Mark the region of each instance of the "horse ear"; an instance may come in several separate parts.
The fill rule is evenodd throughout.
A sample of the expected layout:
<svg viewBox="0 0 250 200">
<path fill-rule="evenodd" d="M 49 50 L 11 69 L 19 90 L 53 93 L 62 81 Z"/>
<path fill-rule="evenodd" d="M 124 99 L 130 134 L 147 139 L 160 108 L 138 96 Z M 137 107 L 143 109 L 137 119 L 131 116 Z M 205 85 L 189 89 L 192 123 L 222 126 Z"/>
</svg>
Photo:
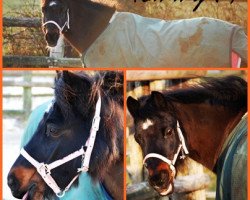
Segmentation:
<svg viewBox="0 0 250 200">
<path fill-rule="evenodd" d="M 83 76 L 78 76 L 80 75 L 67 71 L 63 71 L 61 76 L 64 82 L 72 89 L 79 92 L 80 89 L 80 91 L 84 91 L 86 92 L 90 90 L 91 86 L 91 82 L 88 78 Z"/>
<path fill-rule="evenodd" d="M 57 80 L 61 77 L 62 73 L 61 71 L 57 70 L 56 71 L 56 78 L 55 79 Z"/>
<path fill-rule="evenodd" d="M 72 81 L 73 77 L 73 73 L 72 73 L 68 71 L 63 71 L 62 73 L 62 77 L 65 83 L 66 83 L 70 84 Z"/>
<path fill-rule="evenodd" d="M 140 104 L 137 100 L 130 96 L 129 96 L 127 100 L 127 106 L 130 113 L 134 118 L 138 116 L 138 115 Z"/>
<path fill-rule="evenodd" d="M 164 95 L 161 93 L 156 91 L 152 91 L 151 93 L 151 97 L 153 101 L 157 108 L 161 108 L 166 107 L 166 101 Z"/>
</svg>

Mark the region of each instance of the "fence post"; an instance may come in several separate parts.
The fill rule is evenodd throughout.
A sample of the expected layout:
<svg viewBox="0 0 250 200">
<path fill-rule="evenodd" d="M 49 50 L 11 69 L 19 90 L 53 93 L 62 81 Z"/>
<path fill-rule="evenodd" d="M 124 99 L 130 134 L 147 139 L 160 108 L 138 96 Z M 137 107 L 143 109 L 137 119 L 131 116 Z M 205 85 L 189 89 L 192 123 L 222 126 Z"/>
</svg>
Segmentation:
<svg viewBox="0 0 250 200">
<path fill-rule="evenodd" d="M 32 80 L 32 72 L 30 71 L 25 71 L 24 74 L 23 78 L 24 82 L 29 83 L 28 85 L 23 88 L 23 108 L 24 114 L 26 118 L 28 117 L 31 111 L 32 107 L 32 88 L 29 86 Z"/>
</svg>

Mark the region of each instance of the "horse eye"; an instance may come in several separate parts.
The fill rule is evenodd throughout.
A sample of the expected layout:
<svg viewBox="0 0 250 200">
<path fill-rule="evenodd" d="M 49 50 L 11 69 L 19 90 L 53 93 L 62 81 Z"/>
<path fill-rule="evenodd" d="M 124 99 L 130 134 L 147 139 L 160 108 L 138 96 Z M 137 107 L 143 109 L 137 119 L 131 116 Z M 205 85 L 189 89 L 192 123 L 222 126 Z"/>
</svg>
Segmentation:
<svg viewBox="0 0 250 200">
<path fill-rule="evenodd" d="M 168 136 L 172 135 L 173 131 L 173 129 L 171 128 L 166 128 L 164 131 L 164 136 L 165 140 Z"/>
<path fill-rule="evenodd" d="M 49 125 L 47 126 L 46 135 L 49 136 L 55 137 L 59 136 L 58 132 L 59 134 L 59 129 L 53 125 Z"/>
<path fill-rule="evenodd" d="M 52 127 L 51 127 L 49 131 L 51 132 L 49 133 L 54 133 L 58 130 L 56 128 Z"/>
</svg>

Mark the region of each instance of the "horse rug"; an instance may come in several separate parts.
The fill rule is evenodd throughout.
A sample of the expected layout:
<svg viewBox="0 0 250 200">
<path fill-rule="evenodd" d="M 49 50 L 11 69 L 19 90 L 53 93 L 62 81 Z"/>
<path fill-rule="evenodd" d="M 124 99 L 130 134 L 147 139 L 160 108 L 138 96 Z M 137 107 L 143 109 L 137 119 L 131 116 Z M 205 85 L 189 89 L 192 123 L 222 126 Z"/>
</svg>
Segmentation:
<svg viewBox="0 0 250 200">
<path fill-rule="evenodd" d="M 228 138 L 224 145 L 224 147 L 222 152 L 217 163 L 217 185 L 216 200 L 247 200 L 247 114 L 245 114 L 242 119 L 234 129 Z"/>
<path fill-rule="evenodd" d="M 107 27 L 91 46 L 83 53 L 82 58 L 83 64 L 90 67 L 136 67 L 140 66 L 147 67 L 231 67 L 231 55 L 233 51 L 240 56 L 243 60 L 247 61 L 247 38 L 242 27 L 223 21 L 216 19 L 203 17 L 190 19 L 176 20 L 164 20 L 139 16 L 140 15 L 124 12 L 116 12 L 111 19 L 110 23 Z"/>
</svg>

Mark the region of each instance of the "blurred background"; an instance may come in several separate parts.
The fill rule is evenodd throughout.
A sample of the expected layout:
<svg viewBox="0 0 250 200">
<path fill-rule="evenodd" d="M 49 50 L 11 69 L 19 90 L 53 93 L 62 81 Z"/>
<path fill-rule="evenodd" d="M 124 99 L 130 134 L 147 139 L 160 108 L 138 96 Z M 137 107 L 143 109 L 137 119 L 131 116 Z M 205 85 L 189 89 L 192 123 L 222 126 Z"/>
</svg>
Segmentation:
<svg viewBox="0 0 250 200">
<path fill-rule="evenodd" d="M 240 25 L 247 31 L 247 0 L 234 0 L 232 4 L 229 0 L 209 0 L 204 1 L 194 13 L 193 11 L 194 7 L 199 3 L 194 0 L 175 1 L 175 0 L 128 0 L 92 0 L 94 1 L 101 2 L 116 7 L 118 11 L 124 11 L 133 12 L 144 16 L 153 17 L 169 20 L 206 16 L 216 18 Z M 3 0 L 3 13 L 4 17 L 3 21 L 4 26 L 3 31 L 3 55 L 20 55 L 25 56 L 29 55 L 36 56 L 48 56 L 49 52 L 41 29 L 41 21 L 40 0 Z M 66 42 L 64 56 L 72 58 L 79 56 Z M 29 19 L 20 25 L 19 19 L 25 19 L 23 18 Z"/>
<path fill-rule="evenodd" d="M 170 90 L 186 87 L 199 82 L 200 77 L 218 77 L 230 75 L 236 75 L 241 77 L 247 81 L 247 71 L 241 70 L 208 70 L 210 71 L 202 70 L 167 70 L 163 71 L 159 70 L 127 70 L 127 97 L 130 96 L 138 98 L 144 95 L 149 95 L 153 91 L 164 91 L 170 89 Z M 134 134 L 133 119 L 127 110 L 126 144 L 127 180 L 127 200 L 169 200 L 169 197 L 161 197 L 147 184 L 147 173 L 142 164 L 143 159 L 140 148 L 134 139 Z M 177 169 L 178 188 L 179 192 L 174 193 L 172 196 L 172 200 L 215 200 L 216 178 L 215 174 L 201 165 L 189 158 L 186 158 L 183 166 Z M 193 188 L 195 184 L 195 191 L 191 192 L 189 188 Z"/>
</svg>

